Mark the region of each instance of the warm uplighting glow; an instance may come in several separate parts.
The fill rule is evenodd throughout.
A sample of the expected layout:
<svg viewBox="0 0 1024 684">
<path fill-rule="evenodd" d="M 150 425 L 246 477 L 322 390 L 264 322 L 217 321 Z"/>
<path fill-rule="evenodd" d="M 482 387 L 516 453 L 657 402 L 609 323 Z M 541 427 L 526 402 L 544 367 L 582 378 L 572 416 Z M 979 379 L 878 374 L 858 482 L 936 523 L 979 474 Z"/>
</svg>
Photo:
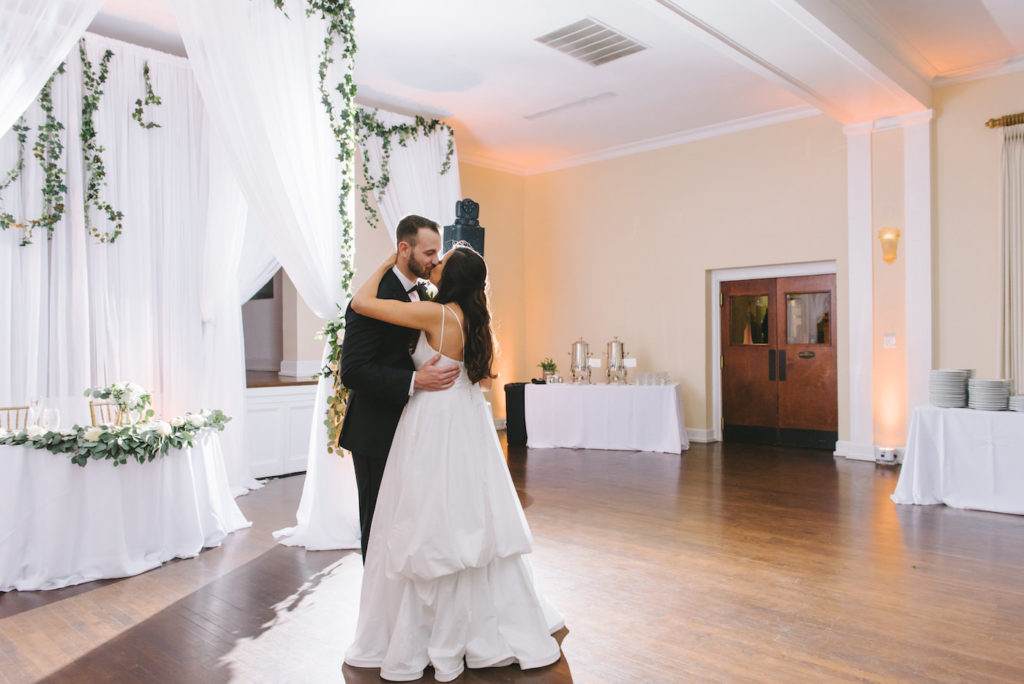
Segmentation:
<svg viewBox="0 0 1024 684">
<path fill-rule="evenodd" d="M 893 263 L 897 257 L 897 250 L 900 232 L 897 228 L 891 227 L 883 227 L 878 234 L 882 249 L 882 256 L 884 263 Z"/>
</svg>

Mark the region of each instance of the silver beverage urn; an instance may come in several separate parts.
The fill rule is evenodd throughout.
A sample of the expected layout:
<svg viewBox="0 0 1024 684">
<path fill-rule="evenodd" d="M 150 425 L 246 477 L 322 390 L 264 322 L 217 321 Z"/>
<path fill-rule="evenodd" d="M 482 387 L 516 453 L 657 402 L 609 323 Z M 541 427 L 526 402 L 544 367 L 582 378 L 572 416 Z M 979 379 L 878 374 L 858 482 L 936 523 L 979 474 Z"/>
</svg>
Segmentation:
<svg viewBox="0 0 1024 684">
<path fill-rule="evenodd" d="M 625 364 L 626 355 L 623 342 L 614 336 L 613 340 L 607 343 L 607 378 L 609 384 L 627 384 L 627 372 Z"/>
<path fill-rule="evenodd" d="M 589 358 L 590 360 L 589 346 L 581 337 L 572 344 L 570 354 L 570 370 L 573 383 L 589 384 L 591 380 Z"/>
</svg>

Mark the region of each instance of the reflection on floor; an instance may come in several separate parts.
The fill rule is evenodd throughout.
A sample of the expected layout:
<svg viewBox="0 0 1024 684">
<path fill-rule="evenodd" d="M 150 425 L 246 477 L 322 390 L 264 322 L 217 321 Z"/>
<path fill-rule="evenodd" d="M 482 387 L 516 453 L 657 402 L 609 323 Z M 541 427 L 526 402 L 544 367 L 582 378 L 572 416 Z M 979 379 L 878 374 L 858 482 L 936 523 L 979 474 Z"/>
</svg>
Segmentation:
<svg viewBox="0 0 1024 684">
<path fill-rule="evenodd" d="M 682 457 L 664 454 L 510 448 L 509 463 L 535 536 L 534 566 L 539 584 L 568 620 L 568 630 L 559 634 L 564 658 L 552 667 L 522 673 L 515 667 L 466 672 L 459 682 L 606 682 L 912 680 L 1024 680 L 1024 517 L 932 507 L 897 507 L 889 501 L 898 470 L 831 457 L 827 452 L 750 446 L 694 444 Z M 174 562 L 140 576 L 54 591 L 0 594 L 0 681 L 103 682 L 377 682 L 377 672 L 340 665 L 355 625 L 361 568 L 358 552 L 314 552 L 274 545 L 269 532 L 293 523 L 302 476 L 276 480 L 238 501 L 254 525 L 194 559 Z"/>
</svg>

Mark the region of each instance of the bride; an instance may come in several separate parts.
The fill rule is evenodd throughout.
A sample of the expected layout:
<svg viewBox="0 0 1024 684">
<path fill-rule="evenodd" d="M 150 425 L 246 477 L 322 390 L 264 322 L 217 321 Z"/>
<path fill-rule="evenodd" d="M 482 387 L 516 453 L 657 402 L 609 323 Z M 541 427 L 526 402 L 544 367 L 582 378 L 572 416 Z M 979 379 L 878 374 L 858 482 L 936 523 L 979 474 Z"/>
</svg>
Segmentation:
<svg viewBox="0 0 1024 684">
<path fill-rule="evenodd" d="M 533 542 L 497 438 L 490 409 L 478 383 L 490 381 L 494 347 L 490 328 L 485 261 L 469 246 L 456 245 L 429 275 L 439 291 L 433 301 L 405 302 L 376 298 L 377 284 L 396 259 L 392 255 L 360 289 L 351 303 L 356 313 L 421 331 L 412 357 L 417 368 L 439 353 L 462 369 L 453 387 L 443 391 L 415 393 L 404 409 L 389 454 L 378 497 L 364 571 L 356 638 L 344 657 L 349 666 L 380 668 L 382 678 L 393 682 L 420 679 L 426 666 L 432 664 L 437 681 L 451 681 L 461 674 L 464 666 L 478 668 L 518 664 L 524 669 L 546 666 L 560 659 L 560 647 L 551 634 L 563 626 L 563 619 L 538 592 L 527 557 Z"/>
</svg>

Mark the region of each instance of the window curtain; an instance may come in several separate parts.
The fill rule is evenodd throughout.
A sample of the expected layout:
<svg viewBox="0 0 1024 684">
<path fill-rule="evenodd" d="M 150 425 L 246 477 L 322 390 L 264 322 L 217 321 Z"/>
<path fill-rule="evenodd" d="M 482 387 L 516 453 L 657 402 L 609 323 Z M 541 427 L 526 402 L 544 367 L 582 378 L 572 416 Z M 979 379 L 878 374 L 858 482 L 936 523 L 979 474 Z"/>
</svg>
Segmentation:
<svg viewBox="0 0 1024 684">
<path fill-rule="evenodd" d="M 1003 128 L 1004 135 L 1001 161 L 1002 231 L 1003 260 L 1002 265 L 1002 325 L 1001 356 L 1003 377 L 1013 380 L 1013 393 L 1024 394 L 1024 125 L 1016 125 Z"/>
<path fill-rule="evenodd" d="M 443 175 L 439 175 L 448 150 L 449 133 L 445 130 L 438 130 L 429 136 L 408 142 L 404 147 L 393 141 L 389 164 L 390 182 L 383 195 L 375 197 L 382 225 L 388 232 L 391 242 L 395 244 L 395 230 L 399 221 L 406 215 L 416 214 L 435 220 L 443 226 L 454 223 L 456 203 L 461 197 L 457 150 L 453 155 L 450 169 Z M 369 159 L 369 171 L 373 177 L 379 177 L 383 154 L 382 143 L 372 135 L 367 141 L 365 150 Z M 377 119 L 386 126 L 415 123 L 412 117 L 385 111 L 377 111 Z"/>
<path fill-rule="evenodd" d="M 30 106 L 45 83 L 92 21 L 104 0 L 0 0 L 0 134 L 6 133 L 24 111 Z"/>
<path fill-rule="evenodd" d="M 221 137 L 236 176 L 269 248 L 288 274 L 306 304 L 320 318 L 335 318 L 342 303 L 340 256 L 341 217 L 338 212 L 338 195 L 343 173 L 336 159 L 338 146 L 321 102 L 317 72 L 326 28 L 320 19 L 307 17 L 305 0 L 284 0 L 287 17 L 271 3 L 246 0 L 175 0 L 174 6 L 184 42 L 217 135 Z M 314 548 L 356 548 L 359 543 L 358 509 L 351 461 L 327 454 L 326 400 L 333 390 L 333 381 L 322 379 L 318 386 L 311 424 L 306 481 L 297 526 L 281 533 L 286 543 Z"/>
<path fill-rule="evenodd" d="M 86 232 L 83 205 L 85 182 L 80 132 L 82 127 L 82 65 L 77 44 L 67 56 L 66 73 L 53 79 L 54 114 L 62 122 L 68 210 L 49 240 L 38 229 L 30 246 L 19 247 L 20 229 L 0 231 L 0 319 L 12 323 L 0 327 L 0 405 L 22 404 L 37 397 L 60 406 L 62 425 L 89 420 L 83 388 L 131 379 L 151 391 L 156 411 L 168 417 L 204 407 L 221 408 L 234 419 L 222 434 L 228 478 L 235 494 L 252 485 L 243 448 L 244 384 L 240 310 L 243 294 L 254 292 L 254 268 L 268 269 L 269 256 L 251 256 L 248 267 L 222 268 L 236 259 L 246 221 L 245 204 L 211 151 L 211 136 L 201 96 L 185 59 L 86 33 L 87 53 L 95 71 L 106 48 L 115 52 L 94 122 L 106 169 L 106 183 L 100 196 L 124 213 L 124 233 L 112 244 L 100 244 Z M 30 129 L 24 175 L 3 194 L 4 208 L 17 216 L 37 217 L 41 212 L 42 171 L 30 152 L 42 114 L 37 102 L 25 113 Z M 143 120 L 158 123 L 160 128 L 143 129 L 131 116 L 137 98 L 144 97 L 143 66 L 148 63 L 153 90 L 164 104 L 144 108 Z M 14 166 L 18 144 L 12 131 L 0 138 L 0 167 L 4 172 Z M 93 207 L 91 220 L 104 231 L 110 226 Z M 210 391 L 221 380 L 220 395 Z"/>
</svg>

